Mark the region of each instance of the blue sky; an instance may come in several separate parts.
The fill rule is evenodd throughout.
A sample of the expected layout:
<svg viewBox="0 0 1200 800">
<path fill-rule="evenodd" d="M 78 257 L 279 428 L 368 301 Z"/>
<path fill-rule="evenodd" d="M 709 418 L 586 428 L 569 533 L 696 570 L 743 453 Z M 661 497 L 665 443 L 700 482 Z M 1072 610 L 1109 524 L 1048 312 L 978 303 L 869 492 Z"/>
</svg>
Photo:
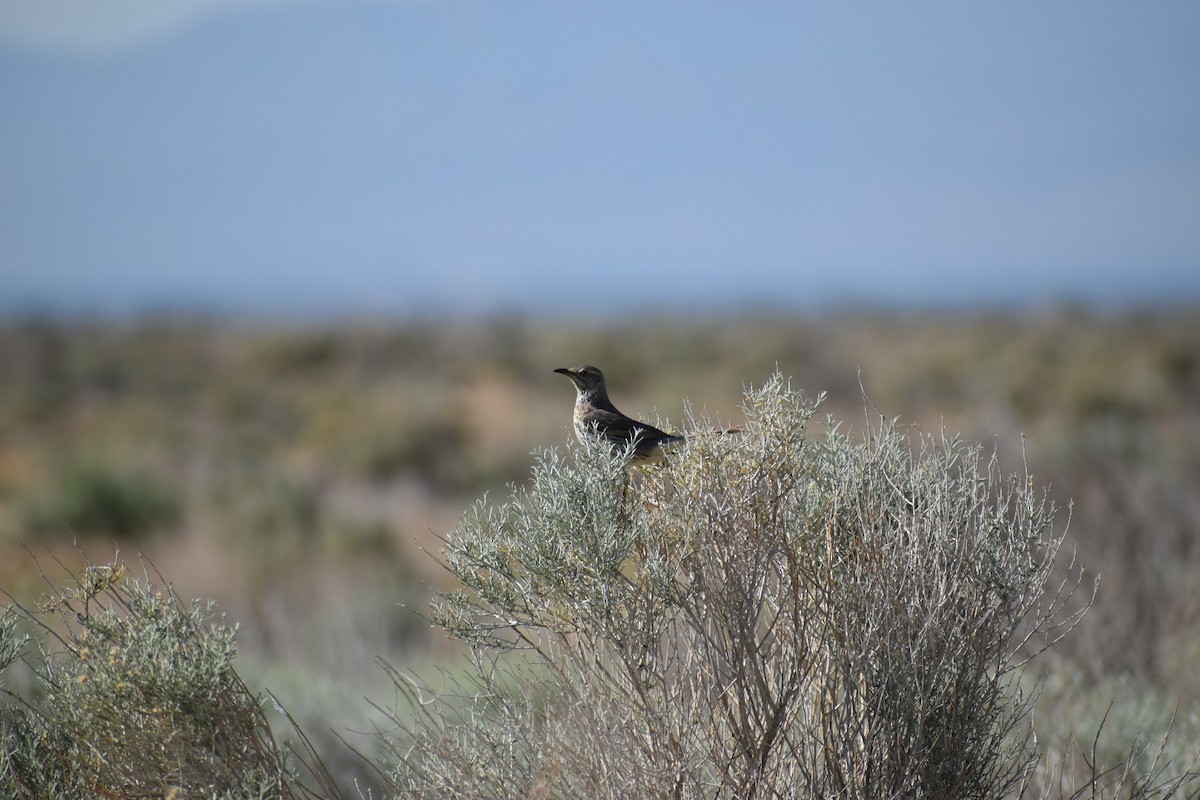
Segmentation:
<svg viewBox="0 0 1200 800">
<path fill-rule="evenodd" d="M 164 310 L 317 315 L 657 308 L 680 311 L 748 306 L 812 308 L 847 303 L 904 307 L 1034 304 L 1064 300 L 1109 306 L 1200 299 L 1200 2 L 784 3 L 359 2 L 354 0 L 0 0 L 0 313 L 43 311 L 121 314 Z"/>
</svg>

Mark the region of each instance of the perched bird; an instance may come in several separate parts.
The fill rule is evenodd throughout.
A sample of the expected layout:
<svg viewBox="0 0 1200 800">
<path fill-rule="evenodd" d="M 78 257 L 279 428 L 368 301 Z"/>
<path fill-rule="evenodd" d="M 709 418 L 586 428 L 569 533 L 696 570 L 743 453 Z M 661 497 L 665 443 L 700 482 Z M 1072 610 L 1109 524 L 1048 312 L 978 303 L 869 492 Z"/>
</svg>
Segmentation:
<svg viewBox="0 0 1200 800">
<path fill-rule="evenodd" d="M 632 442 L 633 452 L 630 463 L 634 465 L 654 464 L 662 461 L 671 446 L 686 441 L 683 436 L 669 434 L 651 425 L 633 419 L 623 414 L 613 405 L 608 396 L 603 373 L 594 366 L 583 365 L 573 368 L 560 368 L 553 371 L 571 379 L 577 390 L 573 419 L 576 436 L 586 444 L 590 437 L 598 436 L 608 441 L 617 452 L 625 452 Z"/>
</svg>

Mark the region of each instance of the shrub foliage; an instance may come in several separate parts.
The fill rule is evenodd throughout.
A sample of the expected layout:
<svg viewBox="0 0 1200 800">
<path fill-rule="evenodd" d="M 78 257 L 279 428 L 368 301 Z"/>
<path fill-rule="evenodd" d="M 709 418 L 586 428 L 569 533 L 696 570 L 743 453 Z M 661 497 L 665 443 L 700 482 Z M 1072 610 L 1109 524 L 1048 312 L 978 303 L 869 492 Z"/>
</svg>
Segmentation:
<svg viewBox="0 0 1200 800">
<path fill-rule="evenodd" d="M 445 543 L 445 565 L 463 585 L 435 603 L 435 622 L 472 646 L 473 667 L 436 693 L 405 674 L 395 677 L 410 706 L 395 713 L 393 786 L 402 797 L 715 797 L 994 798 L 1021 791 L 1036 761 L 1028 720 L 1029 699 L 1017 693 L 1015 675 L 1028 654 L 1075 622 L 1065 605 L 1078 580 L 1044 594 L 1063 537 L 1052 530 L 1053 509 L 1024 476 L 1002 477 L 996 459 L 945 437 L 906 431 L 885 420 L 868 421 L 865 436 L 850 436 L 830 421 L 822 436 L 808 430 L 820 403 L 808 400 L 777 375 L 745 400 L 746 422 L 738 433 L 722 434 L 706 423 L 693 424 L 687 447 L 664 468 L 630 480 L 620 458 L 597 446 L 576 448 L 570 461 L 551 451 L 539 457 L 531 485 L 506 503 L 479 502 Z"/>
<path fill-rule="evenodd" d="M 183 603 L 168 589 L 130 578 L 123 563 L 89 566 L 66 588 L 52 587 L 36 613 L 15 604 L 6 609 L 0 628 L 0 678 L 7 679 L 19 663 L 28 665 L 25 691 L 18 694 L 3 686 L 10 702 L 0 707 L 0 796 L 16 798 L 235 798 L 239 800 L 312 797 L 289 765 L 286 749 L 276 743 L 262 709 L 262 699 L 251 692 L 234 670 L 234 631 L 213 618 L 209 603 Z M 20 635 L 21 621 L 39 631 L 41 636 Z"/>
</svg>

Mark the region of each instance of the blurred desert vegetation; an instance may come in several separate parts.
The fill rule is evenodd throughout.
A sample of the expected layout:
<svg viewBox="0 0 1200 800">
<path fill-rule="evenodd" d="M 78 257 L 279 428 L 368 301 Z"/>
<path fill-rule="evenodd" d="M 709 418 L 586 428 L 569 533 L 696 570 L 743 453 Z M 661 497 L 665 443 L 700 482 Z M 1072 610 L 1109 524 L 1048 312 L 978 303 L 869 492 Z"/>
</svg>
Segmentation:
<svg viewBox="0 0 1200 800">
<path fill-rule="evenodd" d="M 852 424 L 880 411 L 929 432 L 945 429 L 997 449 L 1007 469 L 1028 469 L 1055 502 L 1089 577 L 1102 576 L 1094 608 L 1043 665 L 1045 685 L 1037 719 L 1040 738 L 1092 737 L 1107 712 L 1104 746 L 1126 752 L 1135 736 L 1162 733 L 1173 715 L 1178 757 L 1200 750 L 1200 385 L 1200 313 L 1194 310 L 1112 313 L 1054 308 L 1025 313 L 764 315 L 601 319 L 499 318 L 482 321 L 277 325 L 217 320 L 149 319 L 121 324 L 27 320 L 0 324 L 0 588 L 32 602 L 47 589 L 32 557 L 73 570 L 84 560 L 142 553 L 182 596 L 210 598 L 238 630 L 239 670 L 253 689 L 266 686 L 287 703 L 321 750 L 330 730 L 369 729 L 372 707 L 361 698 L 389 690 L 388 678 L 372 660 L 378 654 L 397 666 L 436 665 L 454 658 L 453 648 L 420 614 L 446 576 L 431 556 L 473 499 L 528 479 L 534 452 L 567 442 L 573 388 L 551 369 L 589 362 L 605 370 L 614 402 L 627 413 L 683 429 L 690 409 L 737 425 L 744 390 L 778 370 L 810 394 L 829 393 L 823 411 Z M 332 771 L 367 778 L 347 752 L 344 765 L 330 755 Z"/>
</svg>

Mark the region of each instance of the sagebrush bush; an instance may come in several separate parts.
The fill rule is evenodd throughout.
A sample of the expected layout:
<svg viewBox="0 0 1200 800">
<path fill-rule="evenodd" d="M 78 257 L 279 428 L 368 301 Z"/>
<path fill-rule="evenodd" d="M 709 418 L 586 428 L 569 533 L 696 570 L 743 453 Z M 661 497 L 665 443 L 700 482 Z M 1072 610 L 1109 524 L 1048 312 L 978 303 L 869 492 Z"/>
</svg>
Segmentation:
<svg viewBox="0 0 1200 800">
<path fill-rule="evenodd" d="M 186 605 L 167 589 L 129 578 L 124 564 L 91 565 L 67 588 L 53 588 L 36 613 L 15 605 L 6 610 L 0 629 L 0 677 L 22 659 L 32 669 L 34 688 L 0 707 L 4 747 L 0 755 L 0 796 L 16 798 L 289 798 L 314 796 L 302 787 L 282 747 L 277 746 L 263 713 L 262 700 L 247 688 L 234 669 L 234 631 L 213 618 L 209 605 L 196 601 Z M 19 634 L 17 622 L 22 618 L 43 634 L 39 637 Z M 41 652 L 29 651 L 35 641 Z"/>
<path fill-rule="evenodd" d="M 538 458 L 531 485 L 504 503 L 480 501 L 445 543 L 445 565 L 463 586 L 436 601 L 434 617 L 448 632 L 472 645 L 473 669 L 436 693 L 411 677 L 395 675 L 410 707 L 397 711 L 392 786 L 401 797 L 712 797 L 993 798 L 1022 792 L 1036 759 L 1027 716 L 1029 698 L 1018 693 L 1014 677 L 1031 648 L 1075 621 L 1062 605 L 1076 583 L 1048 595 L 1044 590 L 1063 536 L 1052 529 L 1053 510 L 1025 476 L 1003 478 L 994 459 L 945 437 L 905 431 L 881 418 L 856 438 L 829 421 L 822 437 L 808 431 L 817 407 L 777 375 L 747 397 L 741 433 L 722 435 L 706 424 L 693 425 L 687 446 L 667 467 L 630 482 L 621 457 L 596 446 L 576 448 L 570 461 L 552 451 Z"/>
</svg>

